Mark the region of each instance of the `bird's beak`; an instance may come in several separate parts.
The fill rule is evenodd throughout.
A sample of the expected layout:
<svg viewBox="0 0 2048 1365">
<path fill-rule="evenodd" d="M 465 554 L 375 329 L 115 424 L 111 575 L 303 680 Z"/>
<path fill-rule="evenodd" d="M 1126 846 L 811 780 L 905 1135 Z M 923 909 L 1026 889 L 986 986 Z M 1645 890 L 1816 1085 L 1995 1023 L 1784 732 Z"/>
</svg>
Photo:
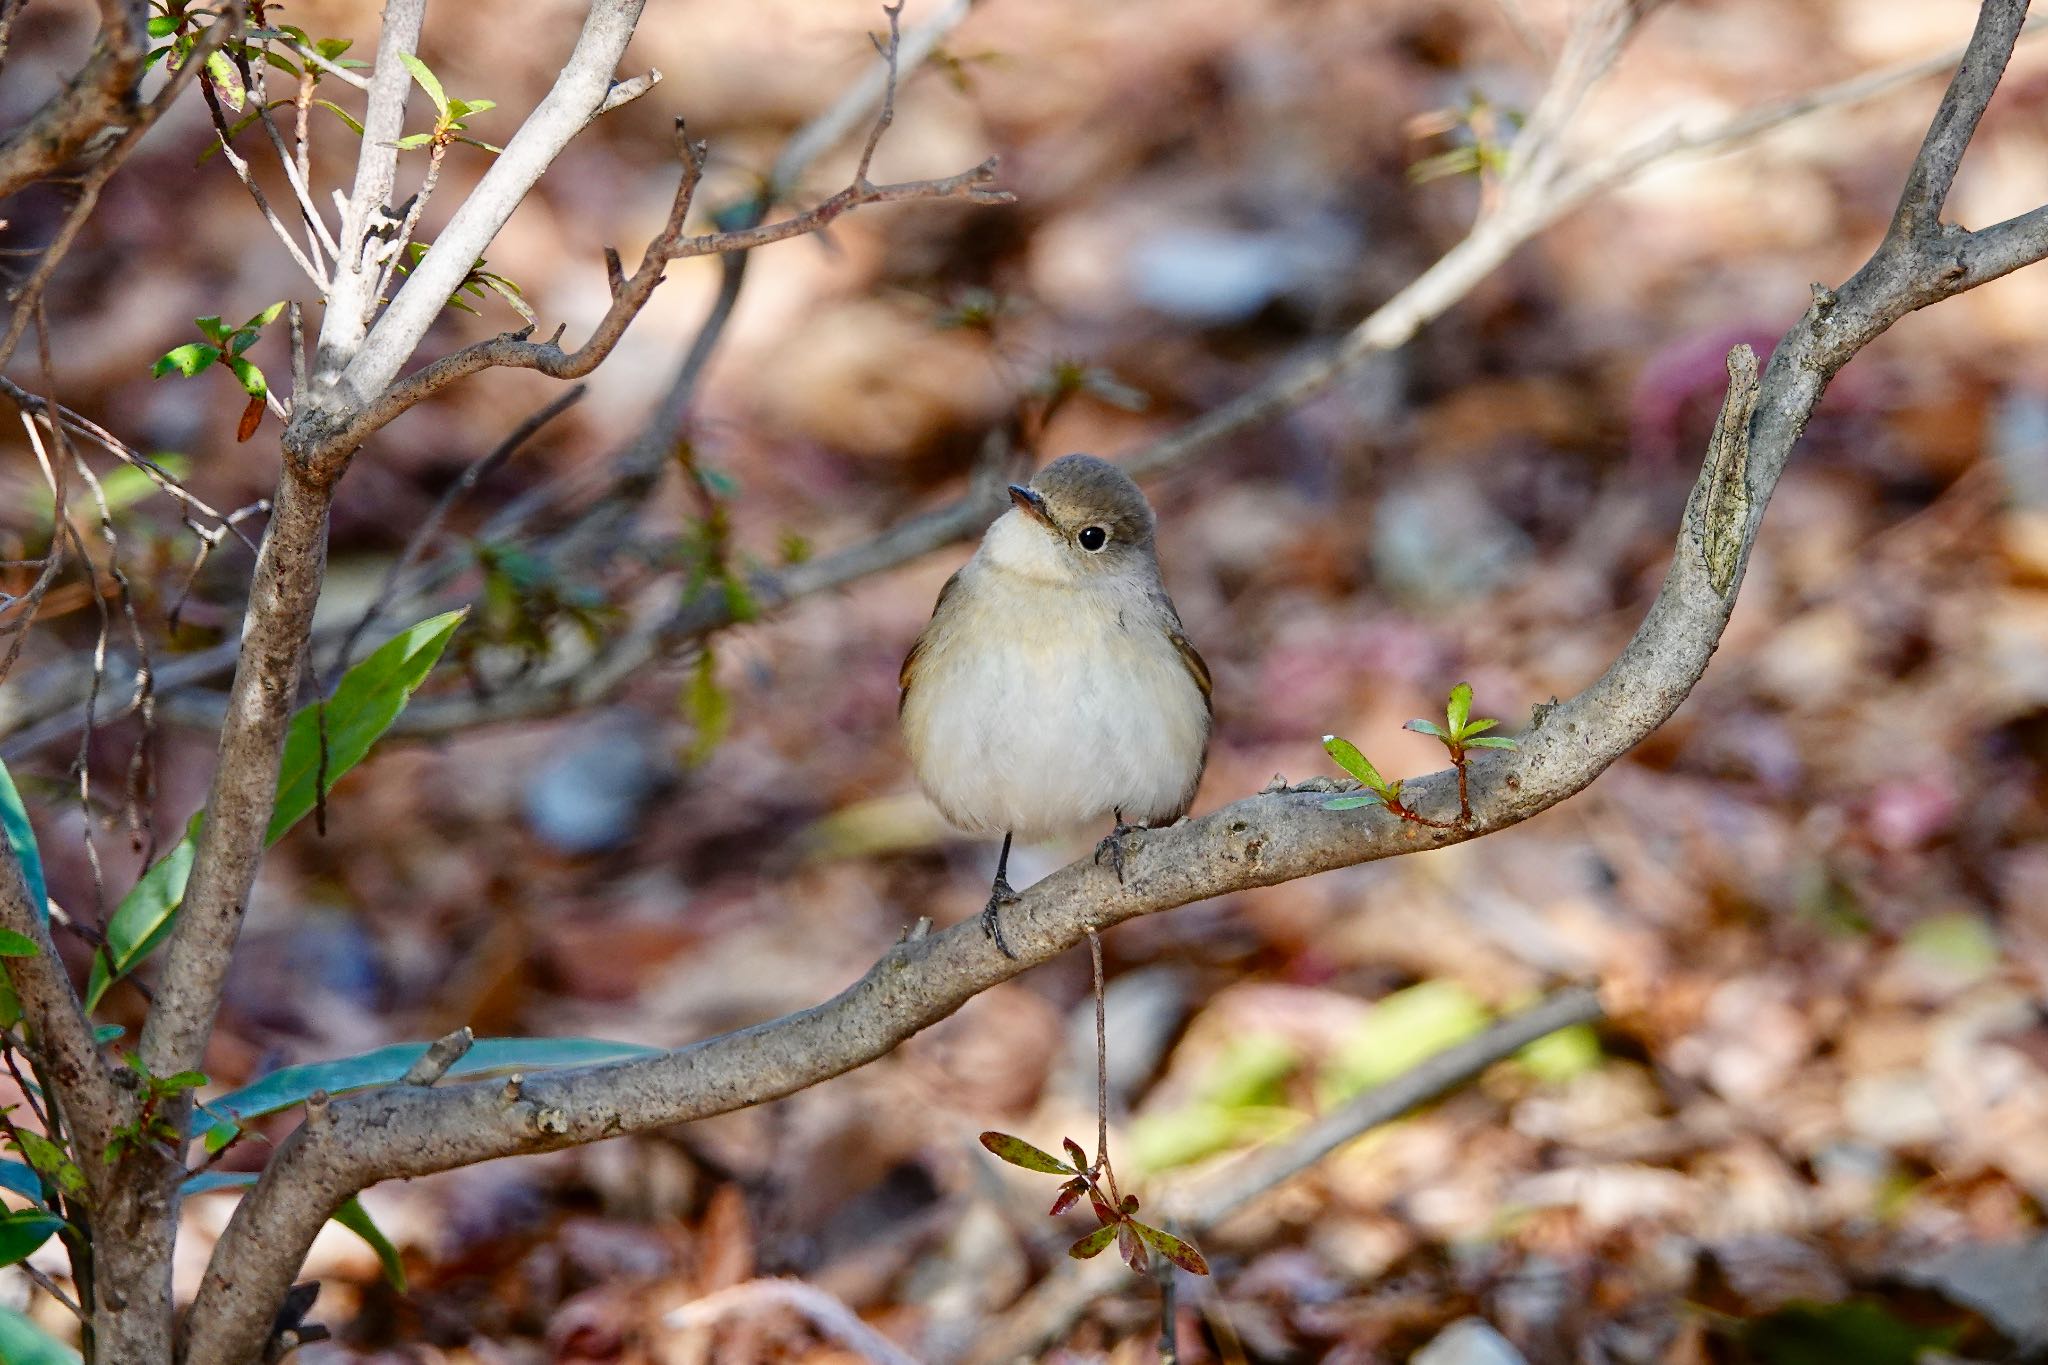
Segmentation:
<svg viewBox="0 0 2048 1365">
<path fill-rule="evenodd" d="M 1013 484 L 1008 486 L 1008 493 L 1015 506 L 1029 517 L 1050 529 L 1054 525 L 1042 495 L 1027 486 Z"/>
</svg>

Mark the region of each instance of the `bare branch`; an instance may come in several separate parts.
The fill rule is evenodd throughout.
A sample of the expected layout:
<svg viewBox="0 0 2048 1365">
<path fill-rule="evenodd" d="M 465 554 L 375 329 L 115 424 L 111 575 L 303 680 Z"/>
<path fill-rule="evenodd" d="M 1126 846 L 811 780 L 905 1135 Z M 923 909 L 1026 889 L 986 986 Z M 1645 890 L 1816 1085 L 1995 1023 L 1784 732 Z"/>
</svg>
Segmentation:
<svg viewBox="0 0 2048 1365">
<path fill-rule="evenodd" d="M 101 30 L 92 55 L 62 91 L 52 97 L 24 125 L 0 143 L 0 197 L 7 196 L 62 167 L 82 153 L 92 140 L 112 128 L 122 128 L 124 138 L 143 111 L 138 89 L 146 50 L 146 5 L 137 0 L 101 0 Z"/>
</svg>

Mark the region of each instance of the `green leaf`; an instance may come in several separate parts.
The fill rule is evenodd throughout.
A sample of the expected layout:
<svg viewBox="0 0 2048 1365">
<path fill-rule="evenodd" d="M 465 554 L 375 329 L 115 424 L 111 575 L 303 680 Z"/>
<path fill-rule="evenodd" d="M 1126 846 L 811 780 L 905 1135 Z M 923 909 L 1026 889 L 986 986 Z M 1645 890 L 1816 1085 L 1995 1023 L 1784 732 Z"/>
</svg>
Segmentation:
<svg viewBox="0 0 2048 1365">
<path fill-rule="evenodd" d="M 1384 793 L 1387 789 L 1387 784 L 1377 770 L 1352 743 L 1332 735 L 1324 735 L 1323 746 L 1335 762 L 1349 774 L 1374 791 Z"/>
<path fill-rule="evenodd" d="M 0 1309 L 0 1360 L 12 1365 L 80 1365 L 79 1355 L 50 1336 L 25 1316 L 10 1309 Z"/>
<path fill-rule="evenodd" d="M 685 758 L 692 767 L 701 765 L 717 747 L 730 727 L 733 709 L 731 696 L 717 682 L 715 653 L 708 645 L 702 648 L 683 693 L 682 709 L 696 730 Z"/>
<path fill-rule="evenodd" d="M 1322 1080 L 1323 1097 L 1334 1103 L 1391 1080 L 1439 1052 L 1485 1030 L 1492 1017 L 1476 995 L 1458 982 L 1440 979 L 1424 982 L 1389 995 L 1375 1005 L 1354 1034 L 1341 1043 Z"/>
<path fill-rule="evenodd" d="M 359 137 L 364 135 L 364 128 L 361 122 L 340 106 L 323 98 L 316 98 L 313 103 L 322 107 L 336 115 Z"/>
<path fill-rule="evenodd" d="M 45 1198 L 43 1183 L 32 1167 L 21 1161 L 0 1158 L 0 1187 L 39 1203 Z M 5 1359 L 4 1354 L 0 1354 L 0 1359 Z"/>
<path fill-rule="evenodd" d="M 1461 682 L 1454 687 L 1450 693 L 1446 714 L 1451 734 L 1462 735 L 1465 726 L 1470 718 L 1473 695 L 1471 685 Z"/>
<path fill-rule="evenodd" d="M 1463 729 L 1463 736 L 1467 738 L 1484 733 L 1498 726 L 1499 722 L 1497 719 L 1487 718 L 1468 723 Z"/>
<path fill-rule="evenodd" d="M 1325 810 L 1339 811 L 1355 809 L 1371 806 L 1385 806 L 1385 801 L 1377 792 L 1335 797 L 1327 800 L 1322 804 Z"/>
<path fill-rule="evenodd" d="M 225 51 L 217 49 L 207 56 L 205 70 L 223 101 L 236 112 L 241 112 L 247 94 L 239 72 Z"/>
<path fill-rule="evenodd" d="M 475 100 L 451 100 L 450 107 L 455 117 L 462 118 L 486 112 L 496 107 L 496 102 L 488 99 L 477 99 Z"/>
<path fill-rule="evenodd" d="M 389 145 L 401 150 L 412 150 L 429 144 L 435 139 L 432 133 L 416 133 L 399 138 Z"/>
<path fill-rule="evenodd" d="M 1085 1260 L 1100 1254 L 1117 1235 L 1119 1224 L 1109 1223 L 1073 1243 L 1068 1249 L 1068 1255 L 1075 1259 Z"/>
<path fill-rule="evenodd" d="M 1794 1303 L 1748 1324 L 1743 1335 L 1754 1358 L 1766 1365 L 1832 1365 L 1850 1360 L 1859 1365 L 1916 1365 L 1925 1351 L 1951 1348 L 1962 1334 L 1959 1326 L 1921 1327 L 1905 1321 L 1878 1302 L 1853 1300 L 1832 1304 Z"/>
<path fill-rule="evenodd" d="M 195 1127 L 204 1134 L 208 1150 L 216 1151 L 235 1135 L 239 1123 L 295 1107 L 319 1091 L 335 1095 L 396 1083 L 427 1050 L 428 1043 L 394 1044 L 351 1057 L 285 1067 L 203 1106 L 204 1121 Z M 566 1038 L 500 1038 L 479 1040 L 446 1073 L 450 1080 L 475 1079 L 501 1074 L 593 1065 L 658 1054 L 659 1049 L 605 1040 Z"/>
<path fill-rule="evenodd" d="M 296 78 L 301 74 L 298 66 L 280 54 L 265 48 L 258 53 L 264 61 L 272 67 Z"/>
<path fill-rule="evenodd" d="M 1404 729 L 1418 733 L 1425 734 L 1442 740 L 1448 738 L 1446 732 L 1434 723 L 1424 719 L 1415 719 L 1404 724 Z"/>
<path fill-rule="evenodd" d="M 1170 1261 L 1193 1274 L 1208 1275 L 1210 1270 L 1205 1258 L 1193 1245 L 1163 1230 L 1133 1219 L 1129 1225 L 1137 1235 Z"/>
<path fill-rule="evenodd" d="M 208 340 L 217 344 L 224 344 L 228 331 L 220 317 L 211 315 L 194 319 L 195 325 Z"/>
<path fill-rule="evenodd" d="M 151 16 L 147 22 L 147 35 L 153 38 L 167 37 L 176 32 L 180 22 L 178 18 L 170 16 Z"/>
<path fill-rule="evenodd" d="M 358 1197 L 351 1197 L 333 1216 L 333 1220 L 361 1237 L 374 1251 L 392 1288 L 402 1294 L 407 1292 L 407 1281 L 401 1257 L 397 1249 L 371 1218 Z"/>
<path fill-rule="evenodd" d="M 1545 1036 L 1527 1045 L 1518 1052 L 1515 1059 L 1539 1080 L 1550 1083 L 1561 1083 L 1598 1069 L 1605 1058 L 1596 1032 L 1587 1025 L 1574 1025 Z"/>
<path fill-rule="evenodd" d="M 94 1042 L 96 1046 L 103 1046 L 120 1038 L 127 1031 L 125 1027 L 120 1025 L 107 1024 L 96 1026 L 94 1030 Z"/>
<path fill-rule="evenodd" d="M 245 322 L 239 330 L 260 329 L 275 321 L 282 313 L 287 305 L 287 301 L 281 300 L 264 309 Z"/>
<path fill-rule="evenodd" d="M 1497 749 L 1510 750 L 1518 748 L 1517 742 L 1512 738 L 1501 736 L 1482 736 L 1464 741 L 1465 748 Z"/>
<path fill-rule="evenodd" d="M 9 1140 L 11 1146 L 22 1155 L 37 1174 L 69 1193 L 80 1193 L 85 1186 L 82 1173 L 62 1147 L 48 1137 L 25 1130 L 18 1130 Z"/>
<path fill-rule="evenodd" d="M 347 38 L 323 38 L 312 44 L 314 51 L 328 61 L 340 64 L 339 60 L 345 52 L 351 48 L 354 40 Z"/>
<path fill-rule="evenodd" d="M 32 910 L 47 921 L 48 912 L 47 890 L 38 845 L 23 802 L 4 763 L 0 763 L 0 828 L 20 867 Z M 10 979 L 0 971 L 0 1027 L 10 1027 L 21 1018 L 21 1009 Z"/>
<path fill-rule="evenodd" d="M 1001 1160 L 1024 1169 L 1047 1173 L 1072 1175 L 1077 1173 L 1075 1167 L 1017 1137 L 994 1131 L 984 1131 L 979 1138 L 982 1145 Z"/>
<path fill-rule="evenodd" d="M 261 398 L 267 394 L 267 384 L 264 374 L 255 364 L 239 356 L 231 356 L 224 362 L 240 382 L 245 391 L 253 397 Z"/>
<path fill-rule="evenodd" d="M 434 616 L 398 634 L 345 673 L 326 707 L 327 777 L 328 786 L 358 763 L 395 720 L 441 656 L 450 638 L 468 614 L 466 607 Z M 315 808 L 320 749 L 320 719 L 317 705 L 304 708 L 293 718 L 285 743 L 277 803 L 265 842 L 272 844 Z"/>
<path fill-rule="evenodd" d="M 0 1217 L 0 1266 L 15 1264 L 25 1258 L 66 1225 L 64 1219 L 42 1210 L 31 1209 L 10 1212 Z M 0 1359 L 13 1360 L 13 1356 L 0 1356 Z"/>
<path fill-rule="evenodd" d="M 390 727 L 438 659 L 466 613 L 465 609 L 438 615 L 401 632 L 345 673 L 326 709 L 328 787 L 361 761 L 377 738 Z M 108 924 L 105 951 L 95 955 L 87 992 L 87 1009 L 95 1007 L 109 986 L 145 959 L 167 936 L 191 869 L 200 817 L 195 816 L 183 840 L 147 871 L 122 901 Z M 291 721 L 284 748 L 277 799 L 265 843 L 272 844 L 315 807 L 320 753 L 320 722 L 317 704 L 302 709 Z"/>
<path fill-rule="evenodd" d="M 401 53 L 399 57 L 413 77 L 432 102 L 440 116 L 447 117 L 449 108 L 448 99 L 439 80 L 425 63 L 410 53 Z"/>
<path fill-rule="evenodd" d="M 221 352 L 217 347 L 199 343 L 187 343 L 171 350 L 158 359 L 152 366 L 152 377 L 159 378 L 174 371 L 185 377 L 190 377 L 202 371 L 220 358 Z"/>
</svg>

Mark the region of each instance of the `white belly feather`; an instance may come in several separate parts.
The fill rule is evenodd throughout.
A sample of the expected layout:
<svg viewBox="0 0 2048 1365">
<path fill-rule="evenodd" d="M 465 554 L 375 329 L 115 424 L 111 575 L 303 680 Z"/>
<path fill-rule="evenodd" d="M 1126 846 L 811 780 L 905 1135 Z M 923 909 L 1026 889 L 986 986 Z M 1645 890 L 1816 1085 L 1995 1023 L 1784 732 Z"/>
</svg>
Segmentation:
<svg viewBox="0 0 2048 1365">
<path fill-rule="evenodd" d="M 1028 839 L 1107 819 L 1118 808 L 1131 823 L 1166 821 L 1184 812 L 1202 764 L 1209 725 L 1207 705 L 1161 620 L 1150 610 L 1137 620 L 1098 590 L 1058 588 L 975 565 L 974 589 L 927 637 L 904 706 L 904 729 L 919 782 L 951 823 L 980 834 L 1012 831 Z"/>
</svg>

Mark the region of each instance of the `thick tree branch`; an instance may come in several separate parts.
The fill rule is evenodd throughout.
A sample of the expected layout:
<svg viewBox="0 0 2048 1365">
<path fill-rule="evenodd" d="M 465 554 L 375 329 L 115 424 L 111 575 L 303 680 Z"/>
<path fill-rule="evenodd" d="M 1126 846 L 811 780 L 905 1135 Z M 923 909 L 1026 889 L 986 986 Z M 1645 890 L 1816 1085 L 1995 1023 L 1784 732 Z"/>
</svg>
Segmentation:
<svg viewBox="0 0 2048 1365">
<path fill-rule="evenodd" d="M 5 197 L 67 165 L 108 129 L 126 128 L 142 111 L 139 88 L 146 48 L 147 5 L 141 0 L 100 0 L 101 27 L 96 44 L 85 66 L 23 126 L 0 143 L 0 197 Z"/>
<path fill-rule="evenodd" d="M 285 1141 L 219 1243 L 190 1315 L 190 1359 L 240 1361 L 259 1347 L 267 1320 L 323 1220 L 353 1192 L 378 1179 L 416 1176 L 505 1155 L 553 1149 L 708 1116 L 785 1095 L 883 1055 L 912 1034 L 947 1016 L 975 994 L 1122 921 L 1220 895 L 1481 836 L 1516 824 L 1578 792 L 1671 715 L 1701 676 L 1725 628 L 1765 506 L 1825 386 L 1839 368 L 1904 314 L 1990 277 L 1989 265 L 2015 266 L 2031 225 L 1994 235 L 1995 260 L 1969 264 L 1977 238 L 1956 228 L 1906 241 L 1908 226 L 1935 222 L 1946 178 L 1917 172 L 1909 181 L 1898 222 L 1865 267 L 1838 291 L 1823 291 L 1779 344 L 1760 382 L 1747 347 L 1730 354 L 1731 390 L 1713 448 L 1690 497 L 1665 582 L 1638 631 L 1609 670 L 1576 697 L 1542 711 L 1515 749 L 1470 762 L 1470 819 L 1460 819 L 1457 774 L 1442 771 L 1407 783 L 1403 802 L 1434 824 L 1401 819 L 1380 808 L 1331 811 L 1323 794 L 1285 791 L 1251 797 L 1209 815 L 1137 837 L 1121 885 L 1111 872 L 1083 861 L 1044 878 L 1009 913 L 1006 936 L 1018 957 L 1004 958 L 971 919 L 944 933 L 897 945 L 842 995 L 818 1007 L 649 1059 L 530 1077 L 517 1084 L 390 1088 L 334 1101 Z M 1994 84 L 1971 74 L 2003 70 L 2026 0 L 1986 0 L 1985 11 L 1934 126 L 1972 127 Z M 1932 139 L 1922 156 L 1947 157 L 1948 139 Z"/>
</svg>

